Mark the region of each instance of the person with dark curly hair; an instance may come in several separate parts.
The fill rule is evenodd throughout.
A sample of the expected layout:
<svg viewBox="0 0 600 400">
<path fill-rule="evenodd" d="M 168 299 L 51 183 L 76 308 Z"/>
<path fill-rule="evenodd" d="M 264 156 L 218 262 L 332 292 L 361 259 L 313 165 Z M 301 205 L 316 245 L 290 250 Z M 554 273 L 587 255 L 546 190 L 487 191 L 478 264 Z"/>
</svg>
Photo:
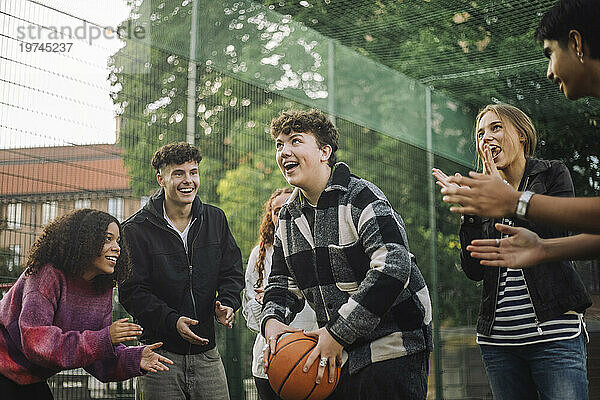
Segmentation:
<svg viewBox="0 0 600 400">
<path fill-rule="evenodd" d="M 428 289 L 414 257 L 410 252 L 403 220 L 377 186 L 352 174 L 345 163 L 335 161 L 339 132 L 325 115 L 318 110 L 300 111 L 293 110 L 282 113 L 271 122 L 271 132 L 276 148 L 276 161 L 284 177 L 295 189 L 280 211 L 273 247 L 272 266 L 264 296 L 264 305 L 261 317 L 261 331 L 267 340 L 264 357 L 267 374 L 269 354 L 275 350 L 277 340 L 282 334 L 298 330 L 288 325 L 307 302 L 315 312 L 319 329 L 305 333 L 319 340 L 302 367 L 306 373 L 313 363 L 319 363 L 316 383 L 320 383 L 327 367 L 329 379 L 333 380 L 336 365 L 342 365 L 338 387 L 331 398 L 348 399 L 426 399 L 429 355 L 432 348 L 431 307 Z"/>
<path fill-rule="evenodd" d="M 89 209 L 80 209 L 58 218 L 48 224 L 32 247 L 23 273 L 0 302 L 0 392 L 3 400 L 18 399 L 53 399 L 52 394 L 46 382 L 48 378 L 62 370 L 82 367 L 101 381 L 120 381 L 149 372 L 166 371 L 171 360 L 154 352 L 161 344 L 160 342 L 145 346 L 127 347 L 121 343 L 135 339 L 142 332 L 139 325 L 127 322 L 126 318 L 112 322 L 112 288 L 123 281 L 129 273 L 129 259 L 126 247 L 120 244 L 121 226 L 115 218 L 105 212 Z"/>
<path fill-rule="evenodd" d="M 200 185 L 198 164 L 203 158 L 196 147 L 184 142 L 165 145 L 156 151 L 151 163 L 155 170 L 160 189 L 150 199 L 146 205 L 123 223 L 124 235 L 130 248 L 132 260 L 132 275 L 119 288 L 120 303 L 145 329 L 139 340 L 143 343 L 162 341 L 165 345 L 158 352 L 175 361 L 175 366 L 164 374 L 149 374 L 137 380 L 136 395 L 137 399 L 229 399 L 228 387 L 223 364 L 216 346 L 214 320 L 229 328 L 233 325 L 234 313 L 241 305 L 240 293 L 243 286 L 243 278 L 241 253 L 231 233 L 224 212 L 218 208 L 202 202 L 197 194 Z"/>
<path fill-rule="evenodd" d="M 264 288 L 271 270 L 271 259 L 273 252 L 274 233 L 281 207 L 293 191 L 291 187 L 276 189 L 263 206 L 264 210 L 262 221 L 259 230 L 259 238 L 258 243 L 249 256 L 245 277 L 246 284 L 244 294 L 243 314 L 246 319 L 248 328 L 256 332 L 260 332 L 260 315 L 262 308 L 264 293 Z M 264 371 L 264 365 L 263 352 L 266 342 L 263 336 L 258 334 L 255 340 L 253 348 L 252 373 L 261 400 L 274 400 L 279 399 L 269 384 L 267 376 Z M 311 308 L 306 304 L 304 308 L 289 325 L 293 327 L 306 330 L 316 330 L 316 318 Z"/>
</svg>

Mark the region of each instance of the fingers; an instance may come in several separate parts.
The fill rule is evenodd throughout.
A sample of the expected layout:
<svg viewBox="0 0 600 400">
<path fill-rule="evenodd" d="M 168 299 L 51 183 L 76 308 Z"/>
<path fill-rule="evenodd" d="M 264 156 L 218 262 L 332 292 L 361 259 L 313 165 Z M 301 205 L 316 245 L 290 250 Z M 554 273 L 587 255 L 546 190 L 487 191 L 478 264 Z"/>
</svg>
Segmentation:
<svg viewBox="0 0 600 400">
<path fill-rule="evenodd" d="M 143 328 L 139 325 L 132 323 L 128 322 L 128 318 L 122 318 L 112 323 L 109 329 L 109 333 L 112 343 L 115 344 L 121 343 L 127 341 L 136 340 L 138 336 L 142 334 Z"/>
<path fill-rule="evenodd" d="M 277 340 L 277 336 L 270 336 L 270 337 L 266 339 L 266 343 L 263 349 L 264 363 L 264 372 L 266 373 L 268 369 L 269 363 L 270 354 L 274 353 L 275 351 L 276 344 Z"/>
<path fill-rule="evenodd" d="M 271 336 L 267 339 L 268 341 L 269 348 L 271 353 L 275 353 L 276 347 L 276 345 L 278 338 L 281 334 L 279 334 Z"/>
<path fill-rule="evenodd" d="M 174 362 L 166 357 L 159 355 L 159 361 L 165 363 L 173 365 L 174 363 Z"/>
<path fill-rule="evenodd" d="M 496 223 L 495 228 L 500 232 L 505 234 L 514 235 L 518 233 L 522 230 L 522 228 L 509 226 L 504 224 Z"/>
<path fill-rule="evenodd" d="M 209 340 L 205 338 L 200 337 L 195 334 L 188 328 L 187 337 L 186 339 L 192 343 L 197 344 L 204 345 L 209 343 Z"/>
<path fill-rule="evenodd" d="M 332 359 L 329 359 L 329 364 L 328 362 L 329 368 L 328 375 L 329 379 L 329 383 L 333 383 L 335 378 L 337 357 Z"/>
<path fill-rule="evenodd" d="M 308 372 L 308 371 L 314 362 L 319 358 L 320 358 L 320 350 L 317 346 L 309 355 L 303 367 L 303 372 Z M 325 368 L 320 368 L 320 373 L 322 378 L 323 370 Z M 319 373 L 317 376 L 317 380 L 320 381 L 319 377 Z"/>
<path fill-rule="evenodd" d="M 496 252 L 497 253 L 485 252 L 470 252 L 471 256 L 478 259 L 483 260 L 492 261 L 496 261 L 500 263 L 505 263 L 505 262 L 501 254 Z M 486 265 L 488 264 L 484 264 L 482 265 Z M 503 265 L 498 265 L 501 266 Z"/>
<path fill-rule="evenodd" d="M 147 345 L 146 348 L 150 349 L 148 350 L 153 350 L 162 346 L 163 342 L 157 342 L 150 345 Z"/>
<path fill-rule="evenodd" d="M 506 266 L 506 262 L 505 261 L 501 259 L 502 260 L 481 260 L 480 263 L 481 265 L 493 267 L 501 267 Z"/>
<path fill-rule="evenodd" d="M 336 356 L 328 357 L 322 354 L 319 348 L 317 346 L 311 353 L 307 359 L 303 367 L 303 372 L 308 372 L 314 362 L 318 360 L 317 376 L 315 382 L 318 384 L 320 384 L 323 378 L 324 372 L 328 367 L 329 382 L 333 382 L 335 374 L 336 362 Z"/>
<path fill-rule="evenodd" d="M 187 317 L 180 317 L 180 320 L 186 324 L 187 325 L 197 325 L 198 323 L 198 321 Z"/>
</svg>

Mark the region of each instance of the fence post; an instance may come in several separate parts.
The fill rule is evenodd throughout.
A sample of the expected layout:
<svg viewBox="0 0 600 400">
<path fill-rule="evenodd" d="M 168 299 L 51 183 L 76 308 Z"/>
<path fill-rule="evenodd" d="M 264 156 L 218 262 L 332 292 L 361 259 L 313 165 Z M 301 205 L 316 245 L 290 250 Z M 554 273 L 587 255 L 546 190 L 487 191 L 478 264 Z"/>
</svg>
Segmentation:
<svg viewBox="0 0 600 400">
<path fill-rule="evenodd" d="M 434 348 L 433 353 L 436 399 L 439 400 L 443 399 L 443 391 L 441 363 L 441 347 L 442 345 L 440 335 L 439 312 L 438 281 L 437 242 L 436 210 L 435 203 L 435 198 L 436 190 L 433 178 L 430 175 L 428 180 L 429 196 L 429 217 L 430 239 L 430 255 L 432 272 L 431 279 L 430 292 L 432 303 L 432 315 Z M 432 118 L 431 95 L 431 87 L 425 87 L 426 113 L 426 123 L 428 168 L 427 175 L 431 171 L 434 166 L 433 139 L 432 134 Z"/>
</svg>

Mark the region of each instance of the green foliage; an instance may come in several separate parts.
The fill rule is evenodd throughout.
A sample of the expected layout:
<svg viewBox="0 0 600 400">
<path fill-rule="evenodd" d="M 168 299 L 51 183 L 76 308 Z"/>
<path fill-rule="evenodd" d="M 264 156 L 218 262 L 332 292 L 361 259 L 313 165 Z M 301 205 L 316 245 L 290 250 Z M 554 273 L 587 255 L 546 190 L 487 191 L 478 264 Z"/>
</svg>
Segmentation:
<svg viewBox="0 0 600 400">
<path fill-rule="evenodd" d="M 267 200 L 275 188 L 287 186 L 279 170 L 274 165 L 266 167 L 259 162 L 255 165 L 243 164 L 237 168 L 226 172 L 225 177 L 220 181 L 217 189 L 220 199 L 220 206 L 225 212 L 228 218 L 232 232 L 234 232 L 238 244 L 246 260 L 258 239 L 258 232 L 261 220 L 263 203 Z"/>
<path fill-rule="evenodd" d="M 194 96 L 194 141 L 202 153 L 200 198 L 224 210 L 245 259 L 257 241 L 262 205 L 273 190 L 286 184 L 275 163 L 273 142 L 268 132 L 271 119 L 284 109 L 308 107 L 294 100 L 317 96 L 309 104 L 319 107 L 327 102 L 317 95 L 328 88 L 320 80 L 326 73 L 321 55 L 326 54 L 325 41 L 301 42 L 311 36 L 287 23 L 274 24 L 268 20 L 254 21 L 252 30 L 242 23 L 251 15 L 257 18 L 256 6 L 242 0 L 229 8 L 218 2 L 201 2 L 201 20 L 215 23 L 200 25 L 196 64 L 188 62 L 191 3 L 167 0 L 148 3 L 154 8 L 142 12 L 149 29 L 151 48 L 130 40 L 112 57 L 110 79 L 113 85 L 113 102 L 122 120 L 119 143 L 124 150 L 124 159 L 136 195 L 147 195 L 157 188 L 155 173 L 149 164 L 153 154 L 160 145 L 187 139 L 187 97 Z M 459 47 L 448 31 L 463 38 L 469 49 L 453 65 L 468 63 L 481 56 L 476 44 L 490 35 L 489 31 L 458 24 L 450 18 L 431 17 L 427 29 L 415 30 L 409 16 L 431 12 L 431 4 L 408 2 L 364 2 L 359 9 L 333 14 L 328 12 L 329 2 L 311 2 L 312 7 L 295 19 L 318 19 L 335 31 L 343 28 L 349 33 L 345 43 L 360 53 L 405 73 L 418 69 L 420 74 L 434 75 L 437 68 L 420 64 L 418 59 Z M 339 160 L 347 162 L 354 173 L 378 185 L 405 221 L 411 249 L 428 280 L 431 276 L 429 220 L 427 208 L 431 180 L 426 151 L 350 121 L 360 121 L 365 115 L 350 115 L 336 120 L 340 133 Z M 399 78 L 391 82 L 380 77 L 393 75 L 385 67 L 365 68 L 357 62 L 354 53 L 340 48 L 335 51 L 337 75 L 355 77 L 353 84 L 341 87 L 335 94 L 335 107 L 341 113 L 351 105 L 365 104 L 364 113 L 379 120 L 400 137 L 418 137 L 425 129 L 424 89 Z M 441 292 L 440 314 L 445 325 L 472 324 L 478 302 L 475 286 L 459 271 L 458 252 L 455 247 L 458 222 L 441 202 L 438 207 L 437 259 L 441 286 L 431 289 Z M 473 144 L 464 142 L 464 107 L 438 94 L 432 97 L 433 134 L 447 146 L 457 146 L 468 156 Z M 404 13 L 405 17 L 373 35 L 373 40 L 355 36 L 352 29 L 385 23 L 385 13 Z M 408 105 L 400 122 L 390 128 L 388 115 L 396 115 L 395 100 Z M 439 158 L 435 163 L 449 173 L 461 169 L 457 164 Z M 282 57 L 277 67 L 260 60 L 275 55 Z M 194 70 L 195 86 L 188 92 L 188 69 Z M 388 48 L 384 58 L 381 52 L 381 46 Z M 277 42 L 278 34 L 289 39 Z M 289 82 L 300 79 L 296 88 Z M 371 97 L 375 106 L 367 107 Z M 398 40 L 404 34 L 409 40 Z"/>
</svg>

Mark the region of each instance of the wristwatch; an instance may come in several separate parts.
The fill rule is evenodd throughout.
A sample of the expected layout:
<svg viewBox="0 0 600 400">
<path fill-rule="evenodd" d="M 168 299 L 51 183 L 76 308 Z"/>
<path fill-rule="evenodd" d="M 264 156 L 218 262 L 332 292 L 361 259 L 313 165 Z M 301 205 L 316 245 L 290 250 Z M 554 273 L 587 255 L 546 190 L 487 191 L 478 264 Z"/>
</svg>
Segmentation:
<svg viewBox="0 0 600 400">
<path fill-rule="evenodd" d="M 519 200 L 518 200 L 516 208 L 515 213 L 516 216 L 522 219 L 525 219 L 526 217 L 529 205 L 529 202 L 531 198 L 535 193 L 531 191 L 524 191 L 520 196 Z"/>
</svg>

